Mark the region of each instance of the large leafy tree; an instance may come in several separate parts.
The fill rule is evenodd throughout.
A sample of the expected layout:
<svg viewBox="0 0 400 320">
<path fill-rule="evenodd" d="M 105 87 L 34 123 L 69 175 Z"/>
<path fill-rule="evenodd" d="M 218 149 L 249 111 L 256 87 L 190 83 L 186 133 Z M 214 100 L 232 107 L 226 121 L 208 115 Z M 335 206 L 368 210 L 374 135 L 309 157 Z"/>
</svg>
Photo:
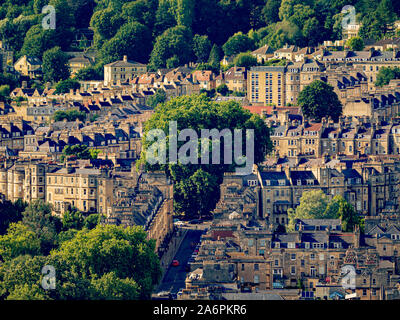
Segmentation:
<svg viewBox="0 0 400 320">
<path fill-rule="evenodd" d="M 335 216 L 335 218 L 340 218 L 342 222 L 342 230 L 346 232 L 352 232 L 355 226 L 359 226 L 362 231 L 364 227 L 364 220 L 358 215 L 353 206 L 340 195 L 336 195 L 332 200 L 327 207 L 326 212 L 330 214 Z"/>
<path fill-rule="evenodd" d="M 400 79 L 400 68 L 398 67 L 392 67 L 394 68 L 388 67 L 381 67 L 377 75 L 377 79 L 375 83 L 376 86 L 381 87 L 385 85 L 388 85 L 391 80 L 396 79 Z"/>
<path fill-rule="evenodd" d="M 223 53 L 220 47 L 215 44 L 214 44 L 210 52 L 209 58 L 208 60 L 208 64 L 210 64 L 214 69 L 219 70 L 220 68 L 220 62 L 223 57 Z"/>
<path fill-rule="evenodd" d="M 25 55 L 38 57 L 40 60 L 42 57 L 44 52 L 56 46 L 57 42 L 56 34 L 54 30 L 46 30 L 40 25 L 36 25 L 31 27 L 27 33 L 24 42 L 23 46 L 21 50 L 21 55 Z"/>
<path fill-rule="evenodd" d="M 157 39 L 150 57 L 150 65 L 152 69 L 164 68 L 167 67 L 172 68 L 191 62 L 193 57 L 192 42 L 192 35 L 189 28 L 182 26 L 177 26 L 167 30 L 161 35 Z"/>
<path fill-rule="evenodd" d="M 67 80 L 62 80 L 56 84 L 56 93 L 58 94 L 62 94 L 69 93 L 71 89 L 75 90 L 80 89 L 80 84 L 77 80 L 71 79 L 65 79 Z"/>
<path fill-rule="evenodd" d="M 126 299 L 149 298 L 154 286 L 158 283 L 161 273 L 158 257 L 155 252 L 155 242 L 147 239 L 147 233 L 140 227 L 121 227 L 107 225 L 109 226 L 99 226 L 91 230 L 84 229 L 78 232 L 74 238 L 61 244 L 60 248 L 52 252 L 48 262 L 57 269 L 57 286 L 59 290 L 55 293 L 59 299 L 68 299 L 73 298 L 77 299 L 87 297 L 88 293 L 87 285 L 96 299 Z"/>
<path fill-rule="evenodd" d="M 352 50 L 356 51 L 360 51 L 364 49 L 364 42 L 362 38 L 360 37 L 353 37 L 346 42 L 347 46 Z"/>
<path fill-rule="evenodd" d="M 278 22 L 279 20 L 279 9 L 281 4 L 281 0 L 267 0 L 265 5 L 263 8 L 262 12 L 264 19 L 264 20 L 267 25 Z"/>
<path fill-rule="evenodd" d="M 42 277 L 41 270 L 46 264 L 46 258 L 42 256 L 33 256 L 26 254 L 28 255 L 20 255 L 11 260 L 7 260 L 2 264 L 0 264 L 0 299 L 15 300 L 48 300 L 49 298 L 47 293 L 41 286 Z"/>
<path fill-rule="evenodd" d="M 300 203 L 295 210 L 291 209 L 288 210 L 288 218 L 289 216 L 288 228 L 290 231 L 294 231 L 295 225 L 297 219 L 341 219 L 342 225 L 342 230 L 346 232 L 353 232 L 355 225 L 359 226 L 362 231 L 365 223 L 356 212 L 351 204 L 344 199 L 341 195 L 336 195 L 331 201 L 329 198 L 322 190 L 316 190 L 314 191 L 310 191 L 304 192 L 300 200 Z"/>
<path fill-rule="evenodd" d="M 88 67 L 81 69 L 75 74 L 74 78 L 77 80 L 85 81 L 86 80 L 103 80 L 104 78 L 104 71 L 102 66 L 94 67 Z"/>
<path fill-rule="evenodd" d="M 9 260 L 18 256 L 26 254 L 36 255 L 40 254 L 40 241 L 34 232 L 27 226 L 20 222 L 18 223 L 12 223 L 9 228 L 7 234 L 0 236 L 0 259 L 4 261 Z"/>
<path fill-rule="evenodd" d="M 289 230 L 293 231 L 297 219 L 311 219 L 334 218 L 336 212 L 326 211 L 329 203 L 329 197 L 321 190 L 316 190 L 314 191 L 307 191 L 303 193 L 300 199 L 300 203 L 295 210 L 291 209 L 288 210 L 288 216 L 289 220 L 288 225 Z"/>
<path fill-rule="evenodd" d="M 161 89 L 157 89 L 156 93 L 148 98 L 147 100 L 147 104 L 152 107 L 154 108 L 159 104 L 165 102 L 167 98 L 166 93 L 165 91 Z"/>
<path fill-rule="evenodd" d="M 61 233 L 64 239 L 60 242 L 60 246 L 54 250 L 47 256 L 33 256 L 22 250 L 20 255 L 6 260 L 0 264 L 0 299 L 17 300 L 114 300 L 119 299 L 124 300 L 149 299 L 154 286 L 158 283 L 161 273 L 159 260 L 155 252 L 155 240 L 147 240 L 147 233 L 140 227 L 104 226 L 98 226 L 91 230 L 85 228 L 81 231 L 71 230 Z M 54 267 L 56 272 L 56 290 L 43 290 L 42 285 L 43 278 L 42 269 L 45 265 Z M 14 242 L 18 240 L 23 240 L 16 236 Z M 24 244 L 33 246 L 34 242 Z"/>
<path fill-rule="evenodd" d="M 54 121 L 62 121 L 65 119 L 68 121 L 75 121 L 78 119 L 81 121 L 85 121 L 86 117 L 86 116 L 85 112 L 81 112 L 74 109 L 73 110 L 69 110 L 65 111 L 61 110 L 55 112 L 53 116 Z"/>
<path fill-rule="evenodd" d="M 43 75 L 45 81 L 56 82 L 69 78 L 70 74 L 68 63 L 68 55 L 63 52 L 60 47 L 55 47 L 44 52 L 43 57 Z"/>
<path fill-rule="evenodd" d="M 296 25 L 289 21 L 285 20 L 274 24 L 269 25 L 265 30 L 265 36 L 260 41 L 259 45 L 263 46 L 263 45 L 267 44 L 273 48 L 276 49 L 282 48 L 286 43 L 291 45 L 296 44 L 302 39 L 302 32 L 300 28 Z"/>
<path fill-rule="evenodd" d="M 111 39 L 118 31 L 124 22 L 120 14 L 113 8 L 112 7 L 105 9 L 96 11 L 93 15 L 90 22 L 91 27 L 94 29 L 94 38 L 95 46 L 100 49 L 104 42 L 105 41 Z"/>
<path fill-rule="evenodd" d="M 172 4 L 170 0 L 159 0 L 158 3 L 158 7 L 156 11 L 155 20 L 154 30 L 153 32 L 154 36 L 158 36 L 162 34 L 167 30 L 176 26 L 177 24 L 176 20 L 174 7 Z"/>
<path fill-rule="evenodd" d="M 213 210 L 218 199 L 218 184 L 222 182 L 223 173 L 227 171 L 234 171 L 235 165 L 224 164 L 224 159 L 221 159 L 220 164 L 191 164 L 185 165 L 180 162 L 168 164 L 157 164 L 151 165 L 146 158 L 146 150 L 154 144 L 145 138 L 151 129 L 162 129 L 169 140 L 173 136 L 169 136 L 169 121 L 176 121 L 178 134 L 181 130 L 188 128 L 195 130 L 199 138 L 199 148 L 201 144 L 201 129 L 216 129 L 220 131 L 227 128 L 232 130 L 237 129 L 254 129 L 255 163 L 262 162 L 272 147 L 269 135 L 269 129 L 261 118 L 257 115 L 253 115 L 239 106 L 236 102 L 215 103 L 204 94 L 190 96 L 178 97 L 156 107 L 154 115 L 146 122 L 142 156 L 140 162 L 146 166 L 147 170 L 164 170 L 172 179 L 175 183 L 174 197 L 175 201 L 175 207 L 178 213 L 185 213 L 187 217 L 192 217 L 209 214 Z M 178 145 L 179 149 L 184 143 L 179 141 Z M 221 156 L 225 153 L 221 144 Z M 170 163 L 168 151 L 166 162 Z M 202 143 L 211 142 L 209 138 Z M 201 150 L 199 149 L 198 154 L 201 158 Z M 201 159 L 197 163 L 202 163 Z"/>
<path fill-rule="evenodd" d="M 68 210 L 63 214 L 62 221 L 63 229 L 66 230 L 70 229 L 74 229 L 81 230 L 84 224 L 84 218 L 81 212 L 75 208 L 71 208 L 73 209 Z"/>
<path fill-rule="evenodd" d="M 52 215 L 52 209 L 50 204 L 45 203 L 41 200 L 37 200 L 30 203 L 25 210 L 23 214 L 22 224 L 26 226 L 35 233 L 40 242 L 40 249 L 43 254 L 47 254 L 56 246 L 57 236 L 58 233 L 61 229 L 61 222 L 59 218 Z"/>
<path fill-rule="evenodd" d="M 121 27 L 113 38 L 108 41 L 104 42 L 101 52 L 102 58 L 104 62 L 112 62 L 120 59 L 125 55 L 129 57 L 129 59 L 143 63 L 146 63 L 152 48 L 152 40 L 151 31 L 145 26 L 137 22 L 130 22 L 125 24 Z"/>
<path fill-rule="evenodd" d="M 241 53 L 236 56 L 234 60 L 234 64 L 235 66 L 249 68 L 258 64 L 257 59 L 256 57 L 251 54 L 252 53 L 246 52 L 248 53 Z"/>
<path fill-rule="evenodd" d="M 241 32 L 238 32 L 230 38 L 228 40 L 222 47 L 224 52 L 226 56 L 230 56 L 238 54 L 242 52 L 246 52 L 250 50 L 253 50 L 255 46 L 254 41 L 249 37 Z"/>
<path fill-rule="evenodd" d="M 25 209 L 27 205 L 23 201 L 19 200 L 17 202 L 13 203 L 9 201 L 4 201 L 0 202 L 0 235 L 3 235 L 7 230 L 10 224 L 11 223 L 15 223 L 21 220 L 22 218 L 22 213 Z"/>
<path fill-rule="evenodd" d="M 320 80 L 316 80 L 309 85 L 304 88 L 300 93 L 298 99 L 298 105 L 301 107 L 304 117 L 314 119 L 315 121 L 320 122 L 322 118 L 326 117 L 326 118 L 330 117 L 337 122 L 342 113 L 342 105 L 337 95 L 334 91 L 332 86 Z"/>
<path fill-rule="evenodd" d="M 209 57 L 212 46 L 212 45 L 209 39 L 206 35 L 201 36 L 199 35 L 195 35 L 193 39 L 193 50 L 198 60 L 198 62 L 207 62 L 207 61 Z"/>
</svg>

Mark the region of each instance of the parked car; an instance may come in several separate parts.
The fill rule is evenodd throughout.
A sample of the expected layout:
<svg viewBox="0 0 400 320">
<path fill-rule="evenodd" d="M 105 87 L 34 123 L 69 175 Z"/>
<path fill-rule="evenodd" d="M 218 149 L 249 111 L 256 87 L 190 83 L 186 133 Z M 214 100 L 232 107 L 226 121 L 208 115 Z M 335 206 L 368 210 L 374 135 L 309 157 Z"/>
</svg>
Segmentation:
<svg viewBox="0 0 400 320">
<path fill-rule="evenodd" d="M 172 262 L 172 266 L 176 267 L 180 265 L 178 260 L 173 260 Z"/>
</svg>

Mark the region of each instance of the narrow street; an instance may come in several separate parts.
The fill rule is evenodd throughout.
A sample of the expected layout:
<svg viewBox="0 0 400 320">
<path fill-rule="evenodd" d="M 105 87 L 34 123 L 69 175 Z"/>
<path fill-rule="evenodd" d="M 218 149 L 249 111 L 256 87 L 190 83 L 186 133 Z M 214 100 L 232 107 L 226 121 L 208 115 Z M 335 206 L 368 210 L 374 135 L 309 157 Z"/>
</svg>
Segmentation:
<svg viewBox="0 0 400 320">
<path fill-rule="evenodd" d="M 201 226 L 187 226 L 188 230 L 186 235 L 174 258 L 179 261 L 179 266 L 174 267 L 170 265 L 167 270 L 158 288 L 155 293 L 166 292 L 170 292 L 174 297 L 179 291 L 179 290 L 185 287 L 185 281 L 187 273 L 185 266 L 190 258 L 194 250 L 195 249 L 191 246 L 192 242 L 198 243 L 203 232 L 204 228 Z"/>
</svg>

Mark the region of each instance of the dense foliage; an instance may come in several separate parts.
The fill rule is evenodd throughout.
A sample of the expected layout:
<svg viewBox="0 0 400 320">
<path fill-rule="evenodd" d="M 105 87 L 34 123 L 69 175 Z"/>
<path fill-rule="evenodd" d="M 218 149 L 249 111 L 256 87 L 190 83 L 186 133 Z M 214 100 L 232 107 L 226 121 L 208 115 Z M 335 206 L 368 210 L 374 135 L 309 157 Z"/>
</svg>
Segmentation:
<svg viewBox="0 0 400 320">
<path fill-rule="evenodd" d="M 342 105 L 339 99 L 332 86 L 324 82 L 319 80 L 315 80 L 309 85 L 304 88 L 300 93 L 298 99 L 298 104 L 301 108 L 304 116 L 307 118 L 320 122 L 322 118 L 330 118 L 337 122 L 342 113 Z"/>
<path fill-rule="evenodd" d="M 381 67 L 377 75 L 377 79 L 375 83 L 376 86 L 381 87 L 390 83 L 391 80 L 396 79 L 400 79 L 400 68 L 398 67 L 392 67 L 394 68 L 388 67 Z"/>
<path fill-rule="evenodd" d="M 4 235 L 0 235 L 0 299 L 15 300 L 78 300 L 97 299 L 101 300 L 110 299 L 148 299 L 155 285 L 160 279 L 160 267 L 158 258 L 155 252 L 155 244 L 153 240 L 147 240 L 147 233 L 140 227 L 123 227 L 98 225 L 99 216 L 94 214 L 84 218 L 81 213 L 74 208 L 67 212 L 62 221 L 50 214 L 51 210 L 50 206 L 39 201 L 31 203 L 24 211 L 22 220 L 18 222 L 12 222 Z M 45 280 L 42 271 L 43 266 L 53 266 L 56 273 L 56 290 L 44 290 L 42 285 Z"/>
<path fill-rule="evenodd" d="M 288 219 L 289 217 L 288 227 L 289 231 L 294 231 L 295 227 L 296 219 L 341 219 L 342 223 L 342 230 L 346 232 L 353 232 L 355 225 L 359 226 L 361 230 L 363 230 L 364 224 L 364 220 L 357 214 L 352 205 L 348 202 L 340 195 L 335 196 L 332 200 L 321 190 L 317 190 L 304 192 L 300 199 L 300 203 L 295 210 L 291 209 L 288 210 Z"/>
<path fill-rule="evenodd" d="M 266 155 L 272 148 L 269 133 L 269 129 L 261 118 L 240 107 L 238 103 L 232 101 L 219 103 L 213 102 L 206 94 L 196 95 L 179 97 L 157 106 L 155 112 L 145 125 L 145 134 L 143 140 L 143 150 L 141 160 L 148 170 L 163 170 L 174 180 L 174 188 L 175 208 L 176 212 L 184 214 L 188 217 L 195 217 L 208 215 L 215 205 L 219 197 L 219 185 L 222 181 L 224 172 L 235 170 L 236 164 L 224 164 L 224 147 L 220 144 L 220 164 L 203 164 L 200 147 L 198 151 L 199 164 L 190 163 L 185 165 L 179 161 L 175 164 L 170 164 L 168 152 L 166 164 L 157 164 L 151 165 L 146 158 L 147 150 L 155 144 L 146 137 L 151 129 L 161 129 L 166 135 L 168 140 L 173 137 L 169 135 L 169 127 L 170 121 L 177 121 L 177 134 L 186 128 L 192 129 L 198 134 L 199 148 L 201 144 L 201 129 L 216 129 L 220 132 L 224 129 L 230 129 L 232 133 L 234 129 L 254 129 L 255 145 L 254 155 L 255 163 L 259 163 L 263 161 Z M 186 143 L 178 141 L 178 150 Z M 242 150 L 246 152 L 245 145 Z M 211 142 L 211 138 L 205 141 Z M 247 141 L 243 139 L 243 145 Z M 229 150 L 233 154 L 234 150 Z"/>
<path fill-rule="evenodd" d="M 345 5 L 354 5 L 356 10 L 356 21 L 363 23 L 359 34 L 363 40 L 372 38 L 377 40 L 390 35 L 393 22 L 400 16 L 400 2 L 393 0 L 347 0 L 203 0 L 51 0 L 49 4 L 55 6 L 57 28 L 53 30 L 45 30 L 40 26 L 44 15 L 41 10 L 49 2 L 44 0 L 5 0 L 0 3 L 0 39 L 6 39 L 15 52 L 17 58 L 24 54 L 34 55 L 41 59 L 46 51 L 58 46 L 63 51 L 74 51 L 88 49 L 77 47 L 73 40 L 81 28 L 93 27 L 94 33 L 94 47 L 101 53 L 96 68 L 100 69 L 104 64 L 127 55 L 132 60 L 144 63 L 150 63 L 153 68 L 164 67 L 172 67 L 192 61 L 214 63 L 214 67 L 220 67 L 215 64 L 216 58 L 221 59 L 221 51 L 217 54 L 213 47 L 223 48 L 222 54 L 231 55 L 254 49 L 266 44 L 274 48 L 279 48 L 286 44 L 294 44 L 299 46 L 316 45 L 326 40 L 336 40 L 342 37 L 342 19 L 346 16 L 340 12 Z M 357 40 L 356 48 L 360 48 L 361 41 Z"/>
</svg>

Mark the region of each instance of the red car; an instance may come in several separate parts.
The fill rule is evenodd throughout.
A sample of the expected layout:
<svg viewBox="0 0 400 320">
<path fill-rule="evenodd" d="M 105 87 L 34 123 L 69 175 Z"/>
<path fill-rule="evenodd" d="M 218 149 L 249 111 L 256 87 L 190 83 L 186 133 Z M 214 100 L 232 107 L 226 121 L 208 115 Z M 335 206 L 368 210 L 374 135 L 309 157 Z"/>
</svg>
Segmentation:
<svg viewBox="0 0 400 320">
<path fill-rule="evenodd" d="M 176 267 L 179 266 L 179 261 L 177 260 L 173 260 L 172 262 L 172 266 Z"/>
</svg>

